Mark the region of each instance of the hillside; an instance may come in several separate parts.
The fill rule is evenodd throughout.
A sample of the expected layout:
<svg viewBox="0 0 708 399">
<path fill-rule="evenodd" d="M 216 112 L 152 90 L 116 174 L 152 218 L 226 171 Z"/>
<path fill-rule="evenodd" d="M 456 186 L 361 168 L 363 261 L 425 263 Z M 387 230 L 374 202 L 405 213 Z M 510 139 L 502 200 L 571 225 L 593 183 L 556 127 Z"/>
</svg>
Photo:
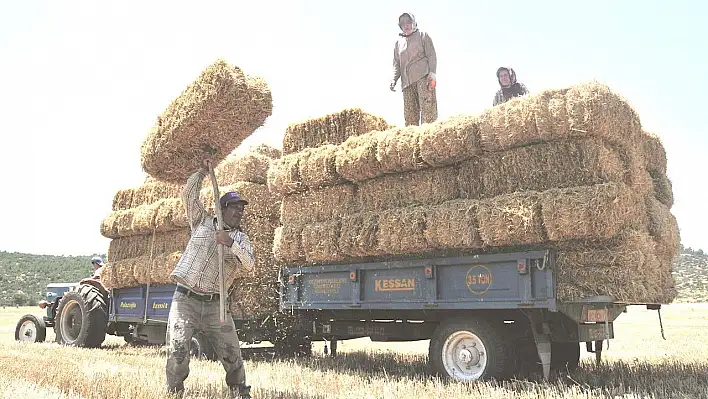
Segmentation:
<svg viewBox="0 0 708 399">
<path fill-rule="evenodd" d="M 12 305 L 23 298 L 23 303 L 35 304 L 40 300 L 44 298 L 46 285 L 51 282 L 77 282 L 82 278 L 90 276 L 91 272 L 90 255 L 69 257 L 15 253 L 0 251 L 0 305 Z M 701 250 L 696 250 L 682 247 L 681 254 L 674 264 L 674 270 L 679 296 L 675 302 L 708 302 L 708 255 Z"/>
<path fill-rule="evenodd" d="M 51 282 L 77 282 L 82 278 L 90 276 L 92 269 L 90 262 L 91 256 L 57 256 L 14 253 L 0 251 L 0 305 L 13 305 L 17 303 L 34 305 L 40 300 L 45 298 L 45 286 Z"/>
</svg>

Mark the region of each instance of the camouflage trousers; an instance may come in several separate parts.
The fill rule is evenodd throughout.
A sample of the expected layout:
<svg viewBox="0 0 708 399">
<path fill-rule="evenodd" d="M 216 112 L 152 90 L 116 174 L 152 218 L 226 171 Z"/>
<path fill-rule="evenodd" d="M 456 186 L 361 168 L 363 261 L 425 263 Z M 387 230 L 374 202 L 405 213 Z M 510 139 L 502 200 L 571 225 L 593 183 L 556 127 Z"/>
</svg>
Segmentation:
<svg viewBox="0 0 708 399">
<path fill-rule="evenodd" d="M 428 78 L 427 75 L 425 77 L 403 89 L 404 109 L 405 126 L 420 125 L 423 123 L 432 123 L 436 121 L 438 116 L 436 93 L 436 88 L 429 90 Z"/>
<path fill-rule="evenodd" d="M 222 364 L 226 372 L 226 385 L 236 394 L 248 394 L 249 388 L 246 384 L 245 368 L 239 345 L 239 341 L 231 314 L 227 310 L 227 316 L 225 322 L 221 323 L 219 315 L 220 305 L 219 300 L 205 301 L 188 296 L 180 292 L 175 292 L 173 298 L 169 315 L 166 339 L 168 357 L 166 367 L 166 371 L 168 391 L 172 393 L 178 393 L 184 389 L 184 382 L 189 374 L 190 353 L 192 337 L 197 333 L 202 333 L 206 339 L 207 343 L 213 347 L 217 358 Z"/>
</svg>

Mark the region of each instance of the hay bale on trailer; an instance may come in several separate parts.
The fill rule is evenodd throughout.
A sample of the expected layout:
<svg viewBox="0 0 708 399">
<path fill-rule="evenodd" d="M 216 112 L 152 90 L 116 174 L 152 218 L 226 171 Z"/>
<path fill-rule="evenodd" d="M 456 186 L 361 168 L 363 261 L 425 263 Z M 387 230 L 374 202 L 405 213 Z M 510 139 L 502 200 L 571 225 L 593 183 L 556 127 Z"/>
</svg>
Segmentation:
<svg viewBox="0 0 708 399">
<path fill-rule="evenodd" d="M 247 77 L 240 68 L 232 66 L 220 59 L 205 69 L 192 84 L 187 87 L 167 108 L 159 117 L 141 146 L 141 164 L 144 170 L 152 176 L 162 181 L 183 184 L 190 173 L 200 167 L 206 150 L 214 150 L 213 161 L 219 163 L 272 114 L 272 99 L 270 90 L 262 79 L 255 77 Z"/>
</svg>

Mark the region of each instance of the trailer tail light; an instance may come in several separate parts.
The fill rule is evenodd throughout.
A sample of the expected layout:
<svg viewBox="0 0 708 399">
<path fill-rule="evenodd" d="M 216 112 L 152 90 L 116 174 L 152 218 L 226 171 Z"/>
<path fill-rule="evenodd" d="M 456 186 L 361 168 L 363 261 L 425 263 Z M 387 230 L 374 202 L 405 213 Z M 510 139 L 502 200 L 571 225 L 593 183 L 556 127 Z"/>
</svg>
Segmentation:
<svg viewBox="0 0 708 399">
<path fill-rule="evenodd" d="M 519 274 L 524 274 L 528 273 L 528 271 L 527 264 L 525 259 L 522 259 L 518 261 L 517 265 L 517 269 Z"/>
<path fill-rule="evenodd" d="M 39 301 L 38 305 L 41 309 L 45 309 L 49 304 L 47 301 L 43 300 Z"/>
<path fill-rule="evenodd" d="M 350 281 L 354 282 L 357 281 L 357 272 L 355 271 L 350 271 L 349 276 Z"/>
<path fill-rule="evenodd" d="M 426 266 L 424 269 L 424 273 L 426 278 L 431 279 L 433 278 L 433 270 L 431 266 Z"/>
<path fill-rule="evenodd" d="M 294 285 L 296 281 L 295 275 L 289 275 L 288 279 L 288 283 L 292 285 Z"/>
</svg>

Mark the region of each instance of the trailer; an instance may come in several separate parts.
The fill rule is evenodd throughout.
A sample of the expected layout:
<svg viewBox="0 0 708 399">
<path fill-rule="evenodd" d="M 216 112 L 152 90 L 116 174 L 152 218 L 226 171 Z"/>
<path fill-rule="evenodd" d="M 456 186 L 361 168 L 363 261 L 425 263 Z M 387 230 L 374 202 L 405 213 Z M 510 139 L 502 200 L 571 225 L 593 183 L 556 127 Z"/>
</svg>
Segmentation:
<svg viewBox="0 0 708 399">
<path fill-rule="evenodd" d="M 337 341 L 366 337 L 374 341 L 406 341 L 429 340 L 429 364 L 435 373 L 458 380 L 469 381 L 491 378 L 503 378 L 524 371 L 542 371 L 546 379 L 552 370 L 578 368 L 581 342 L 600 359 L 604 340 L 614 339 L 614 321 L 630 304 L 615 302 L 612 297 L 600 296 L 569 302 L 558 300 L 555 260 L 556 252 L 550 249 L 541 250 L 472 255 L 461 253 L 385 261 L 293 267 L 284 268 L 281 272 L 281 310 L 299 317 L 312 340 L 322 340 L 330 343 L 332 355 L 336 355 Z M 660 305 L 644 304 L 653 309 L 659 309 Z"/>
</svg>

